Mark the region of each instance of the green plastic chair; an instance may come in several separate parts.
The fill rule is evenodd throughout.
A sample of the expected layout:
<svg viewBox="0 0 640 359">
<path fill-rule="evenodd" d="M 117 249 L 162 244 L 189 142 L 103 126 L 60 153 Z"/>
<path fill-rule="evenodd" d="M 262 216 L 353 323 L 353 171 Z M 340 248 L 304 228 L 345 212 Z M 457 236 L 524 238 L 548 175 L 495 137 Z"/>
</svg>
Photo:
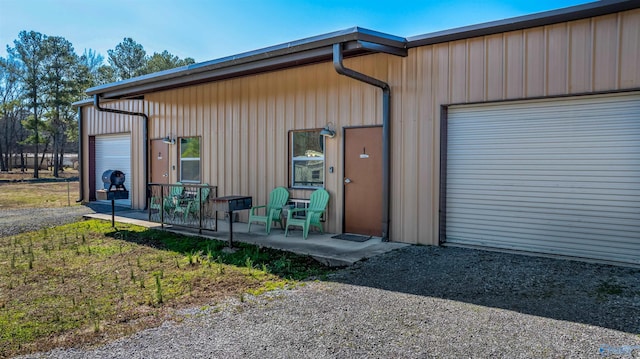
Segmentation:
<svg viewBox="0 0 640 359">
<path fill-rule="evenodd" d="M 184 187 L 181 182 L 178 182 L 170 186 L 168 196 L 164 198 L 163 202 L 163 206 L 165 211 L 169 212 L 173 211 L 176 207 L 179 200 L 183 195 L 184 191 Z"/>
<path fill-rule="evenodd" d="M 168 213 L 172 213 L 176 207 L 177 199 L 181 197 L 183 193 L 184 189 L 181 182 L 177 182 L 176 184 L 169 186 L 169 192 L 163 199 L 162 192 L 160 196 L 152 196 L 150 202 L 150 209 L 158 210 L 162 209 L 160 203 L 162 203 L 162 208 Z M 159 189 L 163 190 L 162 185 Z"/>
<path fill-rule="evenodd" d="M 320 220 L 322 215 L 326 210 L 329 199 L 329 193 L 323 189 L 318 189 L 313 192 L 310 197 L 310 202 L 308 208 L 302 208 L 292 209 L 288 211 L 287 221 L 285 233 L 285 236 L 288 236 L 288 231 L 290 226 L 298 226 L 303 228 L 303 238 L 307 239 L 310 226 L 318 227 L 321 233 L 324 233 L 322 224 Z M 293 218 L 294 213 L 302 211 L 306 211 L 306 217 L 301 219 Z"/>
<path fill-rule="evenodd" d="M 279 222 L 282 229 L 283 225 L 281 215 L 283 207 L 287 204 L 289 197 L 289 193 L 287 189 L 283 187 L 278 187 L 273 189 L 269 197 L 268 205 L 254 206 L 250 209 L 248 227 L 248 232 L 250 232 L 252 222 L 260 222 L 265 223 L 266 233 L 270 235 L 270 230 L 273 222 Z M 257 213 L 260 208 L 265 208 L 265 215 L 258 215 Z"/>
<path fill-rule="evenodd" d="M 190 215 L 193 215 L 194 218 L 198 218 L 200 210 L 201 204 L 203 204 L 207 201 L 210 191 L 207 183 L 203 184 L 202 183 L 202 187 L 197 187 L 196 190 L 195 196 L 187 201 L 186 206 L 178 207 L 175 209 L 184 213 L 184 217 L 185 223 Z"/>
</svg>

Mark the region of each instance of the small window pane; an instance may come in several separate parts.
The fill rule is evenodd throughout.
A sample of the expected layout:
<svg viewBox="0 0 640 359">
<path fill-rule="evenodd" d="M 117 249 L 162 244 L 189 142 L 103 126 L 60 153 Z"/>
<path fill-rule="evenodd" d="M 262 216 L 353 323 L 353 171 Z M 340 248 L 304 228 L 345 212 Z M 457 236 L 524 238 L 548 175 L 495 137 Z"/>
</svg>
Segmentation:
<svg viewBox="0 0 640 359">
<path fill-rule="evenodd" d="M 185 182 L 201 182 L 200 173 L 200 137 L 193 137 L 191 138 L 180 138 L 180 181 Z"/>
<path fill-rule="evenodd" d="M 192 138 L 181 138 L 181 158 L 200 158 L 200 137 L 194 137 Z"/>
<path fill-rule="evenodd" d="M 320 136 L 320 130 L 310 130 L 308 131 L 296 131 L 291 133 L 292 148 L 291 159 L 291 187 L 324 187 L 324 137 Z"/>
<path fill-rule="evenodd" d="M 293 157 L 324 157 L 323 144 L 323 138 L 320 134 L 320 130 L 314 130 L 310 131 L 303 131 L 293 132 Z"/>
<path fill-rule="evenodd" d="M 181 161 L 181 180 L 184 182 L 200 182 L 200 161 Z"/>
<path fill-rule="evenodd" d="M 324 167 L 324 161 L 312 161 L 303 160 L 299 161 L 294 161 L 294 183 L 296 186 L 313 187 L 323 187 L 323 177 L 322 175 Z"/>
</svg>

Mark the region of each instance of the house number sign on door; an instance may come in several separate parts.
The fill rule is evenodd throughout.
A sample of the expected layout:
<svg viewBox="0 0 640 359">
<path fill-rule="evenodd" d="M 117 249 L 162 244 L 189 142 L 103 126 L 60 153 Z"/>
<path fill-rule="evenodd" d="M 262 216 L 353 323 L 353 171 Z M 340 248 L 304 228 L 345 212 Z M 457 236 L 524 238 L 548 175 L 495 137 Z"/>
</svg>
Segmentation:
<svg viewBox="0 0 640 359">
<path fill-rule="evenodd" d="M 367 148 L 363 147 L 363 153 L 358 156 L 362 159 L 365 159 L 370 157 L 368 156 L 370 155 L 366 154 L 366 149 Z"/>
</svg>

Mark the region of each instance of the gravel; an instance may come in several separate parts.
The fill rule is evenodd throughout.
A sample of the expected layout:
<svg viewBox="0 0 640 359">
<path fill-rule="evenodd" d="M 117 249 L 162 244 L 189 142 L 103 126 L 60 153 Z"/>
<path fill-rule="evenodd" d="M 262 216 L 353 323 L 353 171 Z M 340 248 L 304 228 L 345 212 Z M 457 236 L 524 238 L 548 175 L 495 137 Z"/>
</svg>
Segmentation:
<svg viewBox="0 0 640 359">
<path fill-rule="evenodd" d="M 0 216 L 0 236 L 11 236 L 22 232 L 38 230 L 44 228 L 75 222 L 80 219 L 83 215 L 95 212 L 91 208 L 84 206 L 69 206 L 71 207 L 49 208 L 35 208 L 25 209 L 3 210 Z"/>
<path fill-rule="evenodd" d="M 412 246 L 376 257 L 335 273 L 325 280 L 307 282 L 295 289 L 270 292 L 257 297 L 246 296 L 244 301 L 235 298 L 204 308 L 191 308 L 181 311 L 177 319 L 99 347 L 89 348 L 60 349 L 28 356 L 35 358 L 387 358 L 445 358 L 476 357 L 529 358 L 548 357 L 593 358 L 640 357 L 640 269 L 458 248 Z"/>
</svg>

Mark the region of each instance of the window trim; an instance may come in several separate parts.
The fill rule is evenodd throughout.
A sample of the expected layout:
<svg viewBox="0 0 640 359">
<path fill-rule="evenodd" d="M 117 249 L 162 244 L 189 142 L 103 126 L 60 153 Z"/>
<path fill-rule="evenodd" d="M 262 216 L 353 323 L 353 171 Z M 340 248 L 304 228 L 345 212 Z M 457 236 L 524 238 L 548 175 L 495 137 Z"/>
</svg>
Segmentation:
<svg viewBox="0 0 640 359">
<path fill-rule="evenodd" d="M 325 188 L 326 182 L 326 138 L 320 135 L 319 133 L 323 128 L 311 128 L 309 129 L 301 129 L 289 130 L 288 137 L 288 160 L 287 164 L 288 170 L 288 176 L 289 188 L 294 189 L 309 190 L 313 190 L 321 188 Z M 322 159 L 322 186 L 313 186 L 295 185 L 294 177 L 295 173 L 293 165 L 294 164 L 293 155 L 293 148 L 294 134 L 301 132 L 312 132 L 314 131 L 318 132 L 318 136 L 322 141 L 321 145 L 323 154 Z M 317 158 L 312 158 L 317 160 Z"/>
</svg>

